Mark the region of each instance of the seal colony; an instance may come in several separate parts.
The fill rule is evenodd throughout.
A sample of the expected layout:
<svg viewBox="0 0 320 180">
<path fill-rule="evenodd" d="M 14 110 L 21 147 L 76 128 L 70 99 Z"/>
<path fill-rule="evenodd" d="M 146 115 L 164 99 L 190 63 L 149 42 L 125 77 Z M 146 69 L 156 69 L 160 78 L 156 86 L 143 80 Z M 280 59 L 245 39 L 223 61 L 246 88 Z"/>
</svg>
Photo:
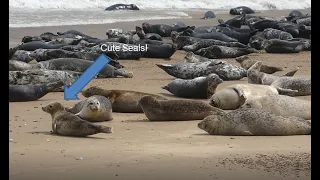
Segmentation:
<svg viewBox="0 0 320 180">
<path fill-rule="evenodd" d="M 304 16 L 295 11 L 285 18 L 272 18 L 257 15 L 257 11 L 245 6 L 231 8 L 230 15 L 237 15 L 226 21 L 215 19 L 218 15 L 210 11 L 206 12 L 203 18 L 215 21 L 217 25 L 208 22 L 209 26 L 199 26 L 187 25 L 182 22 L 178 22 L 174 24 L 153 24 L 145 22 L 129 31 L 117 28 L 107 30 L 105 38 L 99 39 L 73 29 L 62 32 L 44 32 L 37 36 L 26 36 L 22 38 L 21 44 L 9 49 L 9 102 L 36 101 L 51 92 L 63 91 L 63 86 L 72 84 L 93 62 L 102 53 L 111 60 L 109 64 L 105 65 L 96 77 L 99 78 L 129 78 L 134 78 L 134 72 L 129 71 L 121 64 L 121 60 L 138 60 L 143 57 L 169 60 L 177 50 L 186 51 L 186 57 L 176 64 L 170 63 L 165 64 L 155 63 L 159 68 L 175 78 L 170 83 L 157 87 L 167 93 L 169 92 L 180 99 L 172 99 L 152 93 L 117 89 L 94 86 L 86 88 L 80 93 L 86 98 L 69 107 L 65 107 L 61 102 L 54 102 L 42 107 L 43 111 L 51 115 L 53 133 L 64 136 L 86 136 L 101 133 L 113 133 L 113 128 L 107 126 L 94 124 L 94 122 L 115 121 L 112 113 L 143 113 L 149 121 L 174 121 L 203 120 L 196 126 L 212 135 L 258 135 L 262 136 L 275 135 L 311 135 L 311 129 L 311 116 L 310 101 L 298 100 L 295 96 L 311 95 L 311 78 L 295 76 L 299 68 L 282 75 L 272 75 L 280 71 L 284 71 L 283 67 L 268 64 L 259 59 L 255 59 L 256 53 L 298 53 L 311 50 L 311 15 Z M 115 4 L 105 9 L 106 11 L 121 10 L 140 10 L 135 4 Z M 220 85 L 228 81 L 237 81 L 248 77 L 248 84 L 238 83 L 219 90 Z M 140 46 L 147 46 L 146 50 L 140 50 Z M 233 59 L 234 63 L 221 59 Z M 104 47 L 118 47 L 105 50 Z M 132 47 L 131 51 L 127 50 L 128 46 Z"/>
</svg>

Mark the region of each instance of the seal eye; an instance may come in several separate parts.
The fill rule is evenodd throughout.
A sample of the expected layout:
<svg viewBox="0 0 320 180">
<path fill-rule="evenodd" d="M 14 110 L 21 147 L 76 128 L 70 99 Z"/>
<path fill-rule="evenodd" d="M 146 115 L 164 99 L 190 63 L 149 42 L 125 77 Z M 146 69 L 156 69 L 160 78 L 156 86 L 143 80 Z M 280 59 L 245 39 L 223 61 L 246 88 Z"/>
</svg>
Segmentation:
<svg viewBox="0 0 320 180">
<path fill-rule="evenodd" d="M 52 106 L 51 104 L 49 107 L 50 109 L 54 107 Z"/>
</svg>

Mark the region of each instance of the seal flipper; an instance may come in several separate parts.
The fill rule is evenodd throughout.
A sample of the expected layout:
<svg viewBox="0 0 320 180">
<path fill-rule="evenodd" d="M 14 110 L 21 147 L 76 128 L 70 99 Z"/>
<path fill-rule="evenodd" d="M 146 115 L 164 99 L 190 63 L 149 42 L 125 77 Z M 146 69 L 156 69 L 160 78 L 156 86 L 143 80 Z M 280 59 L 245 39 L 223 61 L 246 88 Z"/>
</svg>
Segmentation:
<svg viewBox="0 0 320 180">
<path fill-rule="evenodd" d="M 297 68 L 293 70 L 288 72 L 289 73 L 287 73 L 282 76 L 287 76 L 292 77 L 299 69 L 299 67 L 297 67 Z"/>
<path fill-rule="evenodd" d="M 166 85 L 166 86 L 161 87 L 161 88 L 166 90 L 170 92 L 169 90 L 169 86 Z"/>
<path fill-rule="evenodd" d="M 239 99 L 239 103 L 237 108 L 241 107 L 246 101 L 247 98 L 246 98 L 244 93 L 242 89 L 237 87 L 232 87 L 233 91 L 234 89 L 238 95 Z"/>
<path fill-rule="evenodd" d="M 242 132 L 238 132 L 237 135 L 242 136 L 252 136 L 253 134 L 249 131 L 240 131 Z"/>
<path fill-rule="evenodd" d="M 276 87 L 277 91 L 278 89 L 279 94 L 282 93 L 280 94 L 285 94 L 289 96 L 293 96 L 294 94 L 298 92 L 298 90 L 286 89 L 280 87 Z"/>
<path fill-rule="evenodd" d="M 126 78 L 133 78 L 133 72 L 127 72 L 117 69 L 119 70 L 115 70 L 114 73 L 116 76 L 122 76 Z"/>
</svg>

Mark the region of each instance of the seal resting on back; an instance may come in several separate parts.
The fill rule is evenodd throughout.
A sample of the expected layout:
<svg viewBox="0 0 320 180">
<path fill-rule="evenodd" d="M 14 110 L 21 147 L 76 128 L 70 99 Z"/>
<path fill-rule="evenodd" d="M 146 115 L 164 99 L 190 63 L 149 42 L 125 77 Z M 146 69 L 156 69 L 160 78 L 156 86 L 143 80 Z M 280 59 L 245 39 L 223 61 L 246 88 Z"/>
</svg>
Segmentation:
<svg viewBox="0 0 320 180">
<path fill-rule="evenodd" d="M 309 120 L 311 119 L 311 101 L 305 100 L 300 99 L 284 95 L 268 95 L 270 96 L 266 96 L 252 100 L 248 100 L 239 108 L 252 108 L 261 109 L 270 113 L 281 116 L 294 116 Z"/>
<path fill-rule="evenodd" d="M 108 134 L 113 132 L 113 128 L 111 127 L 100 125 L 93 124 L 90 122 L 83 120 L 77 116 L 71 113 L 66 111 L 64 106 L 61 103 L 55 102 L 43 107 L 42 108 L 43 111 L 50 114 L 52 118 L 52 133 L 55 134 L 65 136 L 70 136 L 83 137 L 96 134 L 99 133 L 108 133 Z"/>
<path fill-rule="evenodd" d="M 306 96 L 311 95 L 311 78 L 307 77 L 281 77 L 277 79 L 269 86 L 275 87 L 278 90 L 279 94 L 291 96 Z"/>
<path fill-rule="evenodd" d="M 107 90 L 94 86 L 82 91 L 82 95 L 87 98 L 94 95 L 100 95 L 109 98 L 112 104 L 112 108 L 113 112 L 130 113 L 143 113 L 142 109 L 141 108 L 138 104 L 138 102 L 141 98 L 142 97 L 146 95 L 149 95 L 159 100 L 166 100 L 168 99 L 158 95 L 134 91 L 122 90 Z"/>
<path fill-rule="evenodd" d="M 146 116 L 150 121 L 178 121 L 195 120 L 199 120 L 209 115 L 223 113 L 223 110 L 213 107 L 206 103 L 201 101 L 189 100 L 157 100 L 151 96 L 143 96 L 138 102 Z"/>
<path fill-rule="evenodd" d="M 20 102 L 31 101 L 35 101 L 41 98 L 50 92 L 53 92 L 53 90 L 64 85 L 62 81 L 57 81 L 59 82 L 54 82 L 45 84 L 25 85 L 10 85 L 9 83 L 9 102 Z"/>
<path fill-rule="evenodd" d="M 168 91 L 174 95 L 174 96 L 186 98 L 201 98 L 205 99 L 209 98 L 215 93 L 217 86 L 223 82 L 223 81 L 218 75 L 214 74 L 210 74 L 206 77 L 200 77 L 189 80 L 180 79 L 176 79 L 168 84 L 168 85 L 162 87 L 162 89 L 164 89 Z"/>
<path fill-rule="evenodd" d="M 198 125 L 199 128 L 207 132 L 211 135 L 239 136 L 277 136 L 300 135 L 311 135 L 311 122 L 305 120 L 301 118 L 293 116 L 289 117 L 278 116 L 262 110 L 261 109 L 247 108 L 242 109 L 238 109 L 221 115 L 212 115 L 205 118 Z"/>
<path fill-rule="evenodd" d="M 238 80 L 244 78 L 242 77 L 246 77 L 247 71 L 244 69 L 221 60 L 211 60 L 211 61 L 196 63 L 181 63 L 172 65 L 168 64 L 156 64 L 158 67 L 162 69 L 170 75 L 181 79 L 193 79 L 197 77 L 206 76 L 213 73 L 218 75 L 221 79 L 225 81 L 228 80 Z"/>
<path fill-rule="evenodd" d="M 69 108 L 65 108 L 66 110 L 67 111 L 72 113 L 78 116 L 82 119 L 87 121 L 94 122 L 109 121 L 113 119 L 112 114 L 112 107 L 111 103 L 109 99 L 103 96 L 98 95 L 94 95 L 86 99 L 75 104 L 73 107 Z"/>
<path fill-rule="evenodd" d="M 238 108 L 242 105 L 248 100 L 270 95 L 277 95 L 279 94 L 276 88 L 275 88 L 271 86 L 264 85 L 246 84 L 235 84 L 227 87 L 219 91 L 218 91 L 214 94 L 212 96 L 209 100 L 209 104 L 215 107 L 225 110 L 233 110 Z"/>
</svg>

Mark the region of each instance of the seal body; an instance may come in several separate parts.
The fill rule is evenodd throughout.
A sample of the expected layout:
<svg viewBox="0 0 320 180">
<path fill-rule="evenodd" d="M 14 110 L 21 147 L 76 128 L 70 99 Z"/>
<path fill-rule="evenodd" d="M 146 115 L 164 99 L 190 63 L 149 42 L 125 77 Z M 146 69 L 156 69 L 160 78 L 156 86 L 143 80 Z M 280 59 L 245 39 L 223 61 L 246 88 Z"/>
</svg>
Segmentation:
<svg viewBox="0 0 320 180">
<path fill-rule="evenodd" d="M 263 41 L 263 45 L 266 52 L 269 53 L 297 53 L 302 52 L 305 46 L 303 42 L 299 41 L 290 41 L 274 39 L 269 40 Z"/>
<path fill-rule="evenodd" d="M 94 122 L 109 121 L 113 119 L 112 114 L 112 107 L 111 103 L 109 99 L 103 96 L 97 95 L 95 95 L 90 97 L 83 101 L 77 102 L 74 106 L 70 108 L 66 108 L 66 111 L 70 112 L 78 116 L 82 119 L 87 121 Z"/>
<path fill-rule="evenodd" d="M 29 64 L 21 61 L 13 60 L 9 60 L 9 71 L 22 71 L 30 69 L 32 69 L 32 66 Z"/>
<path fill-rule="evenodd" d="M 21 61 L 27 63 L 28 63 L 34 59 L 28 55 L 30 55 L 30 53 L 31 52 L 22 50 L 18 50 L 14 52 L 9 59 L 10 60 L 14 60 Z"/>
<path fill-rule="evenodd" d="M 311 119 L 311 101 L 304 100 L 288 96 L 282 95 L 268 95 L 270 96 L 266 96 L 252 100 L 249 100 L 244 103 L 241 107 L 242 108 L 252 108 L 261 109 L 270 113 L 281 116 L 294 116 L 309 120 Z"/>
<path fill-rule="evenodd" d="M 248 108 L 243 109 L 238 109 L 222 115 L 212 115 L 205 118 L 198 125 L 199 128 L 207 132 L 211 135 L 243 136 L 277 136 L 300 135 L 311 135 L 311 122 L 305 120 L 301 118 L 293 116 L 289 117 L 278 116 L 262 110 L 260 109 Z"/>
<path fill-rule="evenodd" d="M 222 109 L 215 108 L 206 103 L 201 101 L 189 100 L 157 100 L 150 96 L 143 96 L 138 102 L 146 116 L 150 121 L 174 121 L 193 120 L 197 120 L 202 119 L 207 116 L 212 114 L 216 114 L 223 113 Z"/>
<path fill-rule="evenodd" d="M 230 47 L 213 45 L 209 47 L 200 49 L 194 52 L 196 54 L 209 58 L 213 59 L 226 58 L 234 58 L 245 55 L 253 53 L 257 53 L 258 51 L 252 48 L 246 48 Z"/>
<path fill-rule="evenodd" d="M 197 77 L 206 76 L 213 73 L 218 75 L 222 80 L 238 80 L 244 77 L 246 77 L 247 72 L 248 71 L 240 67 L 236 66 L 235 66 L 225 61 L 217 60 L 210 60 L 210 61 L 198 63 L 183 63 L 171 65 L 169 64 L 156 64 L 158 67 L 162 69 L 170 75 L 181 79 L 192 79 Z"/>
<path fill-rule="evenodd" d="M 176 79 L 167 85 L 161 88 L 168 91 L 174 95 L 178 97 L 189 98 L 196 98 L 205 99 L 209 98 L 215 93 L 217 86 L 223 82 L 223 81 L 218 75 L 214 74 L 210 74 L 206 77 L 200 77 L 189 80 L 180 79 Z"/>
<path fill-rule="evenodd" d="M 251 67 L 257 62 L 259 61 L 253 60 L 249 60 L 249 57 L 247 56 L 241 56 L 237 58 L 234 59 L 239 63 L 240 63 L 241 67 L 247 70 Z M 283 68 L 275 66 L 271 66 L 263 64 L 262 64 L 260 68 L 260 72 L 263 72 L 268 74 L 272 74 L 279 71 L 283 71 Z"/>
<path fill-rule="evenodd" d="M 94 62 L 85 60 L 74 58 L 56 58 L 58 59 L 53 59 L 46 61 L 36 63 L 38 68 L 43 68 L 51 70 L 59 70 L 63 71 L 67 70 L 68 71 L 83 72 Z M 112 66 L 108 64 L 106 65 L 105 65 L 103 69 L 99 72 L 98 77 L 105 78 L 113 78 L 118 76 L 122 76 L 128 78 L 132 78 L 134 75 L 130 72 L 121 71 Z"/>
<path fill-rule="evenodd" d="M 216 17 L 217 16 L 213 13 L 215 12 L 210 11 L 206 11 L 208 12 L 205 12 L 204 17 L 200 19 L 211 19 Z"/>
<path fill-rule="evenodd" d="M 64 46 L 64 44 L 59 44 L 51 45 L 41 41 L 32 41 L 30 42 L 21 44 L 19 48 L 19 50 L 32 51 L 36 50 L 37 49 L 58 49 Z"/>
<path fill-rule="evenodd" d="M 277 95 L 279 94 L 276 88 L 269 86 L 265 85 L 245 84 L 236 84 L 227 87 L 219 91 L 218 91 L 214 94 L 212 96 L 209 100 L 209 104 L 215 107 L 225 110 L 233 110 L 238 108 L 242 105 L 248 100 L 270 95 Z"/>
<path fill-rule="evenodd" d="M 238 6 L 240 7 L 232 8 L 230 9 L 229 14 L 234 15 L 250 14 L 254 14 L 255 12 L 250 8 L 246 6 Z"/>
<path fill-rule="evenodd" d="M 182 34 L 182 35 L 196 37 L 194 38 L 207 39 L 212 39 L 228 42 L 237 42 L 239 41 L 226 35 L 220 32 L 201 33 L 198 33 L 193 30 L 189 29 L 185 30 Z"/>
<path fill-rule="evenodd" d="M 52 118 L 52 130 L 54 134 L 65 136 L 70 136 L 83 137 L 96 134 L 99 133 L 111 133 L 113 132 L 113 128 L 111 127 L 100 125 L 93 124 L 80 118 L 72 113 L 66 111 L 64 107 L 61 103 L 55 102 L 43 107 L 42 106 L 42 110 L 50 114 Z"/>
<path fill-rule="evenodd" d="M 152 94 L 134 91 L 120 90 L 107 90 L 94 86 L 82 91 L 82 95 L 86 97 L 89 97 L 95 95 L 100 95 L 109 98 L 112 104 L 112 108 L 113 112 L 132 113 L 143 113 L 142 109 L 141 108 L 138 104 L 138 102 L 143 96 L 148 95 L 149 95 L 159 100 L 167 100 L 167 99 L 161 96 L 156 95 Z"/>
<path fill-rule="evenodd" d="M 276 88 L 279 92 L 279 94 L 291 96 L 304 96 L 311 95 L 311 78 L 307 77 L 281 77 L 274 81 L 270 86 L 272 86 Z"/>
<path fill-rule="evenodd" d="M 54 82 L 45 84 L 27 85 L 10 85 L 9 83 L 9 102 L 20 102 L 31 101 L 35 101 L 46 95 L 47 93 L 51 92 L 55 89 L 64 85 L 62 81 L 57 81 L 59 82 Z"/>
<path fill-rule="evenodd" d="M 139 10 L 139 8 L 134 4 L 115 4 L 113 5 L 112 5 L 106 8 L 105 11 L 109 11 L 120 10 Z"/>
<path fill-rule="evenodd" d="M 35 59 L 37 62 L 44 61 L 52 59 L 63 58 L 75 58 L 92 61 L 96 60 L 100 55 L 101 54 L 96 53 L 80 52 L 76 52 L 68 51 L 60 49 L 38 49 L 32 52 L 31 52 L 29 56 Z"/>
<path fill-rule="evenodd" d="M 147 22 L 143 22 L 145 23 L 142 23 L 142 26 L 144 33 L 154 33 L 158 34 L 162 37 L 169 37 L 171 36 L 171 32 L 175 31 L 177 28 L 174 27 L 169 25 L 163 24 L 151 24 Z"/>
<path fill-rule="evenodd" d="M 210 61 L 213 59 L 211 59 L 197 55 L 192 52 L 187 52 L 184 58 L 185 63 L 196 63 Z"/>
<path fill-rule="evenodd" d="M 183 47 L 183 50 L 187 51 L 191 51 L 194 52 L 200 49 L 209 47 L 213 45 L 225 46 L 230 47 L 235 47 L 246 48 L 247 46 L 239 42 L 227 42 L 211 39 L 201 39 L 195 43 Z"/>
</svg>

